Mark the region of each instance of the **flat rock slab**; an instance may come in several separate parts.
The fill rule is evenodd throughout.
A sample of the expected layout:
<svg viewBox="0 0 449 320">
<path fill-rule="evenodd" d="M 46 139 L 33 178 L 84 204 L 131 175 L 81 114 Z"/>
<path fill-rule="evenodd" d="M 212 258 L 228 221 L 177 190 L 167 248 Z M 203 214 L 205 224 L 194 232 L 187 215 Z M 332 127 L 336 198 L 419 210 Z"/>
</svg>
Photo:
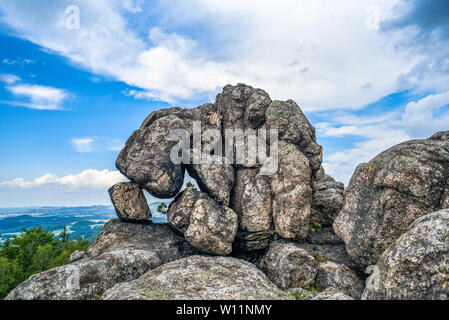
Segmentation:
<svg viewBox="0 0 449 320">
<path fill-rule="evenodd" d="M 192 256 L 162 266 L 148 272 L 137 280 L 119 284 L 104 293 L 101 299 L 108 300 L 259 300 L 292 299 L 287 293 L 282 291 L 269 281 L 265 275 L 253 265 L 245 261 L 229 257 L 218 257 Z"/>
</svg>

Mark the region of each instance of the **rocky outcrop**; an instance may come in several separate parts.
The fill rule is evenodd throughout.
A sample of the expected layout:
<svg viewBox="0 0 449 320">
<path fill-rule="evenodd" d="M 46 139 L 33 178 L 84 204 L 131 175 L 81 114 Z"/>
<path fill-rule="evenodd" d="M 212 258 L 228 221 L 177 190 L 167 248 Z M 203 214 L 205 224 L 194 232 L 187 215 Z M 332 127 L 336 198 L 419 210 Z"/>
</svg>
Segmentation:
<svg viewBox="0 0 449 320">
<path fill-rule="evenodd" d="M 107 300 L 234 300 L 242 299 L 247 300 L 289 299 L 290 297 L 287 293 L 280 290 L 268 280 L 266 276 L 252 264 L 238 259 L 227 257 L 213 257 L 194 256 L 169 263 L 148 272 L 137 280 L 119 284 L 110 289 L 103 294 L 102 299 Z"/>
<path fill-rule="evenodd" d="M 250 251 L 267 248 L 275 232 L 282 238 L 305 240 L 309 231 L 310 212 L 312 204 L 313 189 L 316 184 L 316 174 L 321 165 L 323 149 L 316 142 L 315 130 L 294 101 L 272 101 L 265 91 L 242 84 L 224 87 L 222 93 L 218 94 L 214 104 L 206 104 L 194 109 L 171 108 L 153 112 L 129 139 L 115 162 L 120 172 L 156 197 L 164 198 L 175 197 L 180 190 L 185 168 L 196 181 L 201 190 L 222 206 L 221 210 L 214 204 L 213 212 L 221 212 L 218 216 L 233 216 L 227 207 L 236 210 L 239 220 L 238 235 L 234 245 L 237 250 Z M 167 219 L 193 244 L 206 252 L 223 254 L 229 251 L 229 246 L 212 249 L 205 239 L 199 240 L 199 232 L 206 234 L 206 228 L 198 227 L 207 225 L 207 215 L 201 216 L 201 223 L 191 224 L 193 206 L 189 202 L 173 205 Z M 175 164 L 170 159 L 171 152 L 178 141 L 170 141 L 170 133 L 177 129 L 184 129 L 194 138 L 188 146 L 191 163 Z M 251 150 L 249 133 L 259 130 L 277 130 L 280 141 L 270 138 L 265 142 L 254 137 L 259 148 L 273 147 L 278 150 L 278 158 L 257 158 L 255 163 L 248 162 L 251 156 L 264 154 L 259 150 Z M 211 145 L 192 134 L 195 126 L 202 131 L 215 128 L 219 134 Z M 228 139 L 229 129 L 240 129 L 244 139 Z M 264 176 L 272 165 L 280 168 L 273 176 Z M 218 242 L 232 242 L 232 232 Z M 243 164 L 237 158 L 241 146 L 243 151 Z M 214 146 L 224 147 L 225 154 L 220 155 Z M 227 152 L 231 141 L 234 145 L 231 154 Z M 200 155 L 201 162 L 194 162 L 195 155 Z M 193 194 L 184 194 L 181 203 L 188 196 Z M 214 232 L 226 232 L 226 227 Z M 211 206 L 208 202 L 194 201 Z M 199 148 L 209 146 L 206 151 Z M 201 127 L 194 121 L 201 121 Z M 229 231 L 234 226 L 230 222 Z M 182 196 L 176 196 L 177 202 Z"/>
<path fill-rule="evenodd" d="M 417 300 L 449 300 L 449 210 L 442 210 L 417 219 L 409 228 L 408 231 L 399 238 L 381 255 L 372 275 L 368 280 L 367 287 L 363 295 L 363 299 L 394 299 Z"/>
<path fill-rule="evenodd" d="M 318 270 L 318 261 L 306 251 L 294 243 L 284 240 L 280 240 L 278 241 L 272 242 L 267 252 L 260 263 L 260 269 L 266 273 L 269 279 L 279 287 L 283 289 L 294 288 L 299 287 L 304 288 L 312 286 L 315 280 Z"/>
<path fill-rule="evenodd" d="M 100 297 L 103 292 L 118 283 L 135 279 L 142 275 L 149 270 L 171 261 L 187 256 L 193 250 L 185 240 L 175 235 L 168 224 L 154 224 L 150 222 L 139 224 L 121 222 L 117 219 L 107 223 L 99 234 L 96 240 L 89 248 L 88 253 L 77 259 L 73 263 L 59 267 L 34 275 L 17 287 L 7 296 L 6 300 L 75 300 L 96 299 Z"/>
<path fill-rule="evenodd" d="M 447 206 L 449 174 L 449 133 L 439 133 L 428 139 L 407 141 L 384 151 L 368 163 L 359 165 L 351 179 L 345 194 L 345 200 L 343 208 L 334 222 L 334 228 L 337 234 L 344 240 L 349 255 L 362 269 L 376 263 L 379 257 L 400 235 L 404 233 L 412 222 L 422 216 Z"/>
<path fill-rule="evenodd" d="M 258 250 L 267 248 L 274 233 L 272 218 L 272 201 L 269 177 L 260 175 L 257 169 L 242 169 L 237 172 L 235 185 L 233 190 L 231 208 L 238 214 L 238 231 L 235 245 L 239 250 L 248 251 Z"/>
<path fill-rule="evenodd" d="M 324 172 L 322 161 L 322 149 L 316 142 L 315 130 L 294 101 L 272 101 L 265 91 L 241 84 L 226 86 L 213 102 L 194 109 L 170 108 L 153 112 L 131 136 L 117 159 L 116 166 L 131 182 L 118 184 L 108 190 L 120 220 L 108 221 L 86 252 L 73 252 L 69 264 L 32 276 L 9 294 L 8 299 L 152 299 L 288 299 L 339 300 L 366 299 L 449 299 L 449 210 L 438 210 L 449 207 L 449 132 L 441 132 L 428 139 L 409 141 L 393 147 L 357 168 L 347 189 Z M 272 158 L 249 162 L 256 151 L 249 148 L 250 137 L 246 134 L 259 130 L 277 130 L 279 139 L 259 142 L 277 152 Z M 155 224 L 147 220 L 151 216 L 142 188 L 159 198 L 174 198 L 167 212 L 168 224 Z M 182 151 L 192 159 L 190 163 L 172 163 L 173 148 L 179 141 L 178 132 L 173 138 L 173 130 L 185 129 L 184 138 L 193 138 Z M 227 136 L 229 129 L 240 129 L 244 136 L 227 154 L 220 155 L 220 148 L 228 145 Z M 190 186 L 180 193 L 185 170 L 195 179 L 201 191 Z M 196 129 L 209 132 L 213 141 L 195 136 Z M 230 162 L 240 151 L 244 148 L 243 161 L 238 163 Z M 274 165 L 279 169 L 269 174 L 268 165 Z M 364 269 L 369 276 L 365 283 Z"/>
<path fill-rule="evenodd" d="M 119 218 L 126 221 L 133 221 L 146 220 L 151 217 L 151 213 L 149 208 L 145 197 L 141 188 L 137 184 L 133 183 L 127 183 L 119 183 L 110 188 L 108 191 L 112 202 Z"/>
</svg>

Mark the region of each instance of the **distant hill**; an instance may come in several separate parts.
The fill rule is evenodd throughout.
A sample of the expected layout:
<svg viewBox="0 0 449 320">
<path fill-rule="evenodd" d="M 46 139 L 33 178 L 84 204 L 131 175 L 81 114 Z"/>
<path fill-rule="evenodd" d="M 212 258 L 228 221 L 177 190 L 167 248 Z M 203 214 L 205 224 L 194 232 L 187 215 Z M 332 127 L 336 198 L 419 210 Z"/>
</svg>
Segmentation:
<svg viewBox="0 0 449 320">
<path fill-rule="evenodd" d="M 82 238 L 90 241 L 94 240 L 97 234 L 106 222 L 117 217 L 113 206 L 107 206 L 95 205 L 97 206 L 73 207 L 34 207 L 12 208 L 0 208 L 0 244 L 7 238 L 11 237 L 20 233 L 22 228 L 29 228 L 41 226 L 44 230 L 53 231 L 57 236 L 66 226 L 72 239 Z M 149 204 L 153 217 L 151 220 L 157 223 L 166 222 L 166 217 L 157 212 L 157 208 L 160 203 L 159 201 Z"/>
</svg>

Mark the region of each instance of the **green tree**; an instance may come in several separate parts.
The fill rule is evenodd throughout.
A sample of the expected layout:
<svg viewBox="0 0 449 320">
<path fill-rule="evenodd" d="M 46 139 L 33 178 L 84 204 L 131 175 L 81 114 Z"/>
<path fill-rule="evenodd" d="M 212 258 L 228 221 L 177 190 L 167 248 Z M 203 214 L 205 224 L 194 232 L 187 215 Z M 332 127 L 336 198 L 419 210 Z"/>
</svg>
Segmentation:
<svg viewBox="0 0 449 320">
<path fill-rule="evenodd" d="M 157 210 L 159 212 L 162 214 L 165 214 L 163 215 L 167 214 L 167 207 L 168 209 L 167 205 L 163 202 L 161 202 L 158 207 Z"/>
<path fill-rule="evenodd" d="M 15 260 L 11 261 L 8 259 L 0 256 L 0 299 L 2 299 L 17 285 L 18 279 L 22 279 L 23 277 L 19 264 Z"/>
<path fill-rule="evenodd" d="M 189 180 L 186 184 L 186 186 L 187 188 L 194 187 L 193 183 L 190 181 Z"/>
<path fill-rule="evenodd" d="M 68 264 L 71 254 L 76 250 L 86 251 L 89 245 L 89 242 L 80 238 L 74 241 L 70 240 L 66 228 L 60 237 L 55 237 L 53 233 L 46 231 L 40 228 L 22 229 L 23 233 L 8 240 L 8 238 L 0 248 L 0 299 L 3 299 L 12 289 L 32 275 L 61 265 Z"/>
<path fill-rule="evenodd" d="M 61 240 L 63 244 L 67 243 L 70 239 L 70 236 L 67 231 L 67 227 L 64 227 L 63 232 L 61 234 Z"/>
</svg>

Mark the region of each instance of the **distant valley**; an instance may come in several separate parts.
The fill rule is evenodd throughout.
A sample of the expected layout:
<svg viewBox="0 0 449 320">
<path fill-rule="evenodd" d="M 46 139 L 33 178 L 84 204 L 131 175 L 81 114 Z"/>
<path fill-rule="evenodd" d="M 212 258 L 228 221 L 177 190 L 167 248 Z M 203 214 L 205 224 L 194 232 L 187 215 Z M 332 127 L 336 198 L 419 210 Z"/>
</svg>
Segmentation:
<svg viewBox="0 0 449 320">
<path fill-rule="evenodd" d="M 117 217 L 113 206 L 99 206 L 69 207 L 35 207 L 13 208 L 0 208 L 0 243 L 3 243 L 5 239 L 20 234 L 23 228 L 31 228 L 40 226 L 45 230 L 54 232 L 56 237 L 66 227 L 72 239 L 82 238 L 90 241 L 94 240 L 97 234 L 106 222 Z M 166 216 L 156 211 L 160 201 L 149 204 L 153 216 L 152 221 L 157 223 L 166 222 Z"/>
</svg>

